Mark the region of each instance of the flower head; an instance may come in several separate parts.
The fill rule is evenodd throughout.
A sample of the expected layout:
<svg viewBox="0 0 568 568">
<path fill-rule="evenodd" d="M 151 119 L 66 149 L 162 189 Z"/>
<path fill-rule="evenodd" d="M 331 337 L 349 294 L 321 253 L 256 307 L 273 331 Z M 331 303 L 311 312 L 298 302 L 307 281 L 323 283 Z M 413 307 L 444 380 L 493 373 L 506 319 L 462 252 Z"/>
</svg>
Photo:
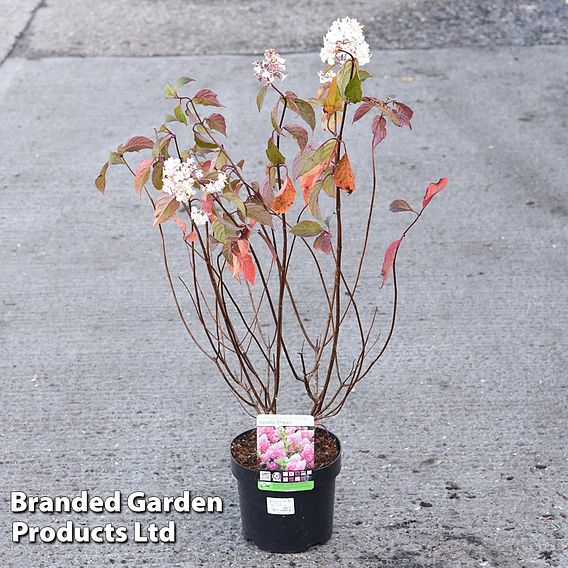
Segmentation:
<svg viewBox="0 0 568 568">
<path fill-rule="evenodd" d="M 174 197 L 180 202 L 187 204 L 196 193 L 196 187 L 203 173 L 195 159 L 191 156 L 185 161 L 181 161 L 180 159 L 171 157 L 164 162 L 163 171 L 163 191 L 168 194 Z"/>
<path fill-rule="evenodd" d="M 191 211 L 191 216 L 190 214 L 192 220 L 197 226 L 201 226 L 206 224 L 208 220 L 208 216 L 206 212 L 196 206 L 192 206 Z"/>
<path fill-rule="evenodd" d="M 322 71 L 318 71 L 318 76 L 321 84 L 324 85 L 332 82 L 334 77 L 336 76 L 336 73 L 331 69 L 326 72 Z"/>
<path fill-rule="evenodd" d="M 320 53 L 321 60 L 331 65 L 342 62 L 349 58 L 349 54 L 353 56 L 358 62 L 360 66 L 369 63 L 371 54 L 368 43 L 366 41 L 362 30 L 363 26 L 358 20 L 346 17 L 334 21 L 323 39 L 324 43 Z"/>
<path fill-rule="evenodd" d="M 254 74 L 259 81 L 264 81 L 268 84 L 273 83 L 276 78 L 283 80 L 287 76 L 283 74 L 286 72 L 285 60 L 273 49 L 269 49 L 264 52 L 264 59 L 255 61 L 253 64 Z"/>
<path fill-rule="evenodd" d="M 204 191 L 211 194 L 222 193 L 224 189 L 225 185 L 227 181 L 227 176 L 224 172 L 219 172 L 218 176 L 216 181 L 212 181 L 204 186 Z"/>
</svg>

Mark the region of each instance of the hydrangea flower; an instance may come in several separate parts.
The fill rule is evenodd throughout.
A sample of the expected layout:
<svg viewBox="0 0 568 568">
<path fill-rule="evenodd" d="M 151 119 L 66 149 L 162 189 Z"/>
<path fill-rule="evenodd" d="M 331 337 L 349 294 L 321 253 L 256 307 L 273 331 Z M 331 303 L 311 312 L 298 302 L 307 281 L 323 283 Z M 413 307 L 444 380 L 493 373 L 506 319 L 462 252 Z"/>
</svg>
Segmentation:
<svg viewBox="0 0 568 568">
<path fill-rule="evenodd" d="M 224 172 L 219 172 L 218 176 L 216 181 L 207 183 L 204 187 L 204 191 L 211 194 L 222 193 L 224 189 L 225 185 L 227 181 L 227 176 Z"/>
<path fill-rule="evenodd" d="M 322 71 L 318 71 L 318 76 L 321 84 L 326 84 L 331 83 L 336 74 L 336 73 L 331 69 L 326 72 Z"/>
<path fill-rule="evenodd" d="M 163 185 L 162 190 L 166 193 L 176 198 L 176 200 L 187 205 L 196 192 L 196 186 L 203 174 L 194 157 L 190 156 L 186 161 L 181 161 L 180 159 L 171 157 L 164 162 L 163 177 Z"/>
<path fill-rule="evenodd" d="M 366 41 L 362 30 L 363 26 L 357 19 L 345 17 L 334 21 L 323 39 L 324 43 L 320 53 L 321 60 L 325 63 L 331 65 L 342 62 L 349 58 L 348 53 L 358 60 L 360 67 L 370 62 L 371 55 L 368 43 Z"/>
<path fill-rule="evenodd" d="M 259 81 L 264 81 L 268 84 L 273 83 L 276 78 L 284 80 L 286 76 L 284 74 L 286 70 L 285 61 L 274 49 L 269 49 L 264 52 L 264 59 L 255 61 L 253 64 L 254 74 Z"/>
<path fill-rule="evenodd" d="M 202 209 L 195 206 L 192 206 L 190 215 L 192 220 L 197 226 L 201 226 L 206 224 L 208 220 L 208 216 L 206 212 Z"/>
</svg>

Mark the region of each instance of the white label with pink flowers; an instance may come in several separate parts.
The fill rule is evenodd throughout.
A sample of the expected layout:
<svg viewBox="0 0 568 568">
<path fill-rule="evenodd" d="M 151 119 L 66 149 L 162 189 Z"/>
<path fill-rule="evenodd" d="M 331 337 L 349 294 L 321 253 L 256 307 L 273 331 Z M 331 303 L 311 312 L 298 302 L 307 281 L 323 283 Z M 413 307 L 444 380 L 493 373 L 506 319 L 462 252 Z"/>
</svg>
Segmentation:
<svg viewBox="0 0 568 568">
<path fill-rule="evenodd" d="M 285 415 L 272 414 L 257 416 L 257 452 L 259 468 L 258 488 L 265 491 L 288 492 L 312 490 L 314 486 L 313 473 L 315 466 L 314 425 L 314 417 L 310 415 Z"/>
</svg>

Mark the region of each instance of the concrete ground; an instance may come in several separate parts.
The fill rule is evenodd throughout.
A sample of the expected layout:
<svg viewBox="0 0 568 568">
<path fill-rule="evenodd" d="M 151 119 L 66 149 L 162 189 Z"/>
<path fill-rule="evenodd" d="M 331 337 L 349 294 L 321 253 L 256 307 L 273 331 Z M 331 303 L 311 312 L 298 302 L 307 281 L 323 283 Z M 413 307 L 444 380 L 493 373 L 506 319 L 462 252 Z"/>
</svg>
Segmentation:
<svg viewBox="0 0 568 568">
<path fill-rule="evenodd" d="M 566 475 L 568 408 L 566 333 L 568 299 L 566 164 L 567 88 L 566 6 L 561 2 L 491 3 L 502 12 L 422 2 L 354 2 L 353 13 L 368 21 L 376 94 L 397 96 L 415 109 L 414 131 L 392 131 L 379 149 L 380 212 L 384 235 L 370 255 L 380 257 L 385 244 L 398 235 L 401 219 L 385 211 L 395 196 L 418 201 L 427 182 L 449 175 L 449 188 L 432 203 L 426 219 L 407 242 L 399 268 L 402 298 L 397 336 L 376 372 L 359 388 L 342 414 L 328 423 L 344 442 L 344 469 L 337 480 L 335 537 L 326 545 L 296 556 L 267 555 L 241 538 L 236 487 L 229 470 L 229 439 L 252 424 L 183 334 L 161 269 L 159 243 L 147 209 L 134 198 L 128 176 L 112 170 L 105 199 L 91 185 L 109 149 L 132 135 L 149 132 L 167 109 L 160 101 L 164 82 L 188 73 L 218 92 L 225 105 L 229 129 L 238 138 L 252 178 L 261 172 L 263 138 L 252 126 L 262 124 L 254 105 L 255 82 L 250 75 L 251 56 L 210 53 L 257 53 L 275 30 L 272 44 L 288 52 L 289 86 L 301 92 L 320 67 L 316 49 L 328 21 L 346 11 L 333 1 L 308 24 L 300 18 L 298 3 L 274 16 L 295 25 L 266 27 L 269 3 L 231 3 L 217 20 L 206 18 L 220 2 L 197 2 L 162 11 L 155 2 L 78 3 L 59 0 L 14 3 L 0 0 L 3 15 L 0 78 L 0 187 L 2 193 L 0 267 L 0 405 L 1 565 L 15 568 L 129 566 L 182 567 L 314 566 L 411 568 L 568 566 L 568 483 Z M 72 496 L 84 489 L 100 495 L 138 490 L 155 495 L 174 495 L 187 488 L 197 495 L 221 495 L 227 508 L 223 514 L 15 515 L 9 512 L 9 491 Z M 87 525 L 177 520 L 177 544 L 11 544 L 12 520 L 57 527 L 69 518 Z M 365 206 L 363 196 L 369 175 L 364 122 L 352 153 L 362 186 L 347 202 L 353 217 Z M 363 301 L 388 301 L 390 287 L 379 292 L 369 279 Z M 196 27 L 211 21 L 214 30 L 197 38 L 187 20 Z M 406 27 L 408 13 L 424 22 L 416 34 Z M 300 400 L 291 392 L 284 410 L 297 410 Z"/>
</svg>

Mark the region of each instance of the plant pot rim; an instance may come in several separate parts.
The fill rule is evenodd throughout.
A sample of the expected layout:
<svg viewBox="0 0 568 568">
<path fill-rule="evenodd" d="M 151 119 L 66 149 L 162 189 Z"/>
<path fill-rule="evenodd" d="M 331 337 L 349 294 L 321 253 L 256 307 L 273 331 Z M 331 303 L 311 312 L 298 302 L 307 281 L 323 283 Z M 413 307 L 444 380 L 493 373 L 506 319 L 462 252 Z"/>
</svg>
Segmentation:
<svg viewBox="0 0 568 568">
<path fill-rule="evenodd" d="M 329 433 L 336 441 L 338 448 L 338 453 L 336 457 L 332 462 L 321 468 L 314 469 L 314 480 L 318 480 L 323 481 L 329 478 L 335 478 L 339 473 L 341 469 L 342 447 L 340 440 L 335 434 L 326 428 L 316 427 Z M 230 445 L 231 463 L 231 469 L 234 476 L 238 478 L 252 475 L 256 478 L 259 470 L 246 467 L 239 463 L 234 457 L 232 451 L 232 446 L 235 440 L 247 433 L 256 429 L 256 427 L 244 431 L 234 437 Z"/>
</svg>

